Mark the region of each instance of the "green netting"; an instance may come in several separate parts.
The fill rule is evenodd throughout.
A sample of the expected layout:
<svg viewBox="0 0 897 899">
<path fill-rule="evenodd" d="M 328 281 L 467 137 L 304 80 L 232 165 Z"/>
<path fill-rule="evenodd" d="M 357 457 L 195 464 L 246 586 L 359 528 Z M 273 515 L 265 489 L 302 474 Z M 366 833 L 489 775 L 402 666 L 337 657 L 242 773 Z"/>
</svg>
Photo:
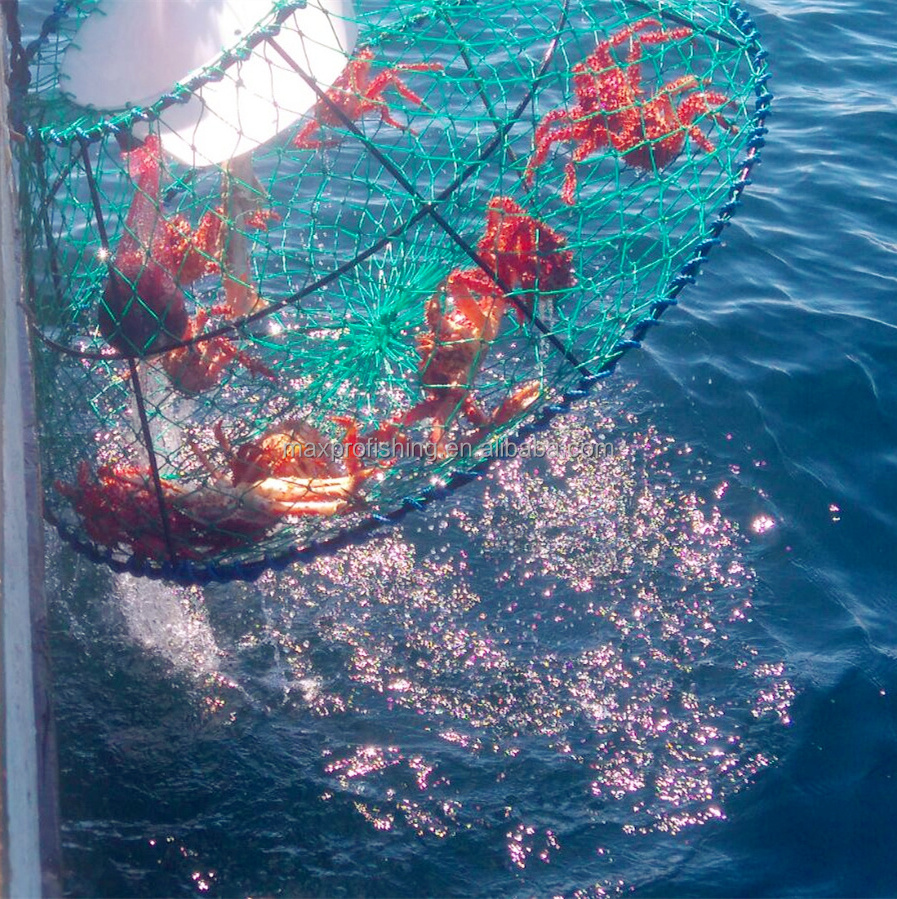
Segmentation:
<svg viewBox="0 0 897 899">
<path fill-rule="evenodd" d="M 187 165 L 164 150 L 169 119 L 209 81 L 239 79 L 242 62 L 260 55 L 305 83 L 304 63 L 281 51 L 278 28 L 299 3 L 280 3 L 216 63 L 144 106 L 108 111 L 79 107 L 66 92 L 59 70 L 84 21 L 102 13 L 102 0 L 60 5 L 33 51 L 31 87 L 19 103 L 25 139 L 19 150 L 29 309 L 34 335 L 46 514 L 72 542 L 115 567 L 185 579 L 250 575 L 391 520 L 477 469 L 523 421 L 530 429 L 611 367 L 693 276 L 732 212 L 754 161 L 769 100 L 763 54 L 747 15 L 725 0 L 665 2 L 356 2 L 358 41 L 340 77 L 296 124 L 250 152 L 221 165 Z"/>
</svg>

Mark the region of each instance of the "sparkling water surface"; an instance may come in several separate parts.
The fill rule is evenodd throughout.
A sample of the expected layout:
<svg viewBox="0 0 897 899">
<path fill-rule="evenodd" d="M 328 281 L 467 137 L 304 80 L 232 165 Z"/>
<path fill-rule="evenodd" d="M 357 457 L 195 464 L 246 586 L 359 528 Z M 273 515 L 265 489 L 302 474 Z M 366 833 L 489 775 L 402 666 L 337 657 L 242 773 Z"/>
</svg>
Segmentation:
<svg viewBox="0 0 897 899">
<path fill-rule="evenodd" d="M 188 590 L 108 574 L 49 539 L 49 569 L 66 890 L 70 896 L 691 896 L 897 896 L 897 680 L 895 390 L 893 374 L 897 287 L 897 10 L 886 0 L 792 3 L 753 0 L 749 6 L 771 55 L 775 100 L 769 143 L 723 246 L 640 351 L 627 356 L 613 378 L 544 437 L 554 448 L 545 458 L 504 459 L 480 482 L 368 545 L 250 585 Z M 31 3 L 32 28 L 46 10 Z"/>
</svg>

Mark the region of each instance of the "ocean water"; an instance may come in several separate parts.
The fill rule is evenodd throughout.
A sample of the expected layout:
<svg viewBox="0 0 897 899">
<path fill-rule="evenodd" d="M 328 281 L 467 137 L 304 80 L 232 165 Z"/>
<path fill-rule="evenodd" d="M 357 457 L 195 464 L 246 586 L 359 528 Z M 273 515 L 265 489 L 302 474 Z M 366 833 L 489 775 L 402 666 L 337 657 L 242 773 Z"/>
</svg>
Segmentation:
<svg viewBox="0 0 897 899">
<path fill-rule="evenodd" d="M 48 556 L 66 890 L 70 896 L 684 896 L 897 896 L 897 608 L 894 601 L 897 492 L 894 365 L 897 316 L 897 12 L 887 0 L 792 3 L 752 0 L 749 6 L 771 55 L 775 99 L 768 146 L 722 247 L 640 350 L 548 436 L 561 447 L 606 443 L 611 452 L 502 461 L 483 481 L 365 547 L 251 585 L 189 590 L 113 576 L 50 540 Z"/>
</svg>

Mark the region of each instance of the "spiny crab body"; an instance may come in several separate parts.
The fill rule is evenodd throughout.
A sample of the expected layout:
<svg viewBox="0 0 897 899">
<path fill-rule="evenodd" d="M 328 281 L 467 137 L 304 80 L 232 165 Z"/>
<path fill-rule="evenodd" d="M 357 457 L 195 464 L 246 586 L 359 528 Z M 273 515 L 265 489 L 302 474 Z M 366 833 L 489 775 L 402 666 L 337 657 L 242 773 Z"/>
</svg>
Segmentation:
<svg viewBox="0 0 897 899">
<path fill-rule="evenodd" d="M 99 330 L 110 345 L 127 355 L 139 355 L 175 344 L 184 338 L 190 325 L 183 288 L 202 276 L 220 270 L 213 251 L 219 242 L 223 222 L 217 211 L 206 211 L 195 231 L 181 215 L 169 218 L 161 214 L 161 142 L 152 134 L 143 144 L 127 153 L 129 177 L 136 187 L 126 220 L 126 229 L 117 246 L 98 313 Z"/>
<path fill-rule="evenodd" d="M 730 100 L 719 92 L 704 89 L 696 77 L 687 76 L 663 85 L 657 93 L 647 99 L 641 84 L 642 46 L 684 40 L 691 37 L 693 31 L 686 27 L 664 30 L 658 20 L 647 18 L 633 23 L 598 44 L 592 54 L 572 68 L 576 102 L 569 108 L 549 111 L 536 128 L 533 153 L 526 171 L 525 180 L 531 184 L 536 169 L 543 165 L 554 143 L 574 143 L 572 157 L 566 167 L 562 198 L 568 204 L 575 202 L 576 182 L 575 165 L 610 145 L 628 165 L 648 171 L 659 171 L 671 163 L 682 151 L 688 137 L 708 153 L 715 147 L 695 122 L 705 115 L 727 130 L 738 131 L 720 113 Z M 616 61 L 613 50 L 630 40 L 632 45 L 623 65 Z M 674 104 L 673 98 L 690 91 L 696 91 Z"/>
<path fill-rule="evenodd" d="M 124 544 L 139 558 L 163 559 L 169 556 L 169 542 L 172 551 L 187 558 L 197 559 L 229 549 L 243 542 L 233 528 L 228 531 L 210 529 L 205 522 L 197 520 L 185 511 L 198 495 L 171 480 L 163 479 L 160 488 L 165 507 L 164 520 L 150 468 L 120 464 L 101 464 L 93 477 L 86 462 L 80 463 L 76 485 L 55 482 L 56 491 L 72 501 L 74 509 L 81 519 L 86 533 L 95 543 L 115 549 Z"/>
<path fill-rule="evenodd" d="M 103 464 L 93 476 L 86 462 L 80 464 L 75 485 L 56 481 L 56 490 L 71 501 L 89 537 L 96 543 L 115 549 L 127 545 L 136 557 L 163 560 L 173 555 L 189 559 L 204 559 L 235 548 L 248 547 L 285 519 L 303 516 L 334 516 L 361 506 L 360 489 L 380 468 L 380 464 L 364 467 L 356 422 L 344 417 L 335 419 L 346 430 L 342 444 L 336 445 L 310 424 L 291 419 L 272 427 L 257 439 L 233 448 L 219 422 L 214 433 L 227 464 L 226 474 L 195 443 L 190 445 L 209 476 L 207 483 L 194 487 L 186 477 L 161 478 L 158 493 L 149 467 L 120 464 Z M 389 428 L 371 432 L 382 438 Z M 165 506 L 164 516 L 158 500 L 160 492 Z"/>
<path fill-rule="evenodd" d="M 499 196 L 490 200 L 487 207 L 486 228 L 483 236 L 477 245 L 477 253 L 493 270 L 497 279 L 514 297 L 508 296 L 508 303 L 514 306 L 519 321 L 523 322 L 532 316 L 535 293 L 548 294 L 568 288 L 575 283 L 572 251 L 566 248 L 566 239 L 543 222 L 528 214 L 521 205 L 509 197 Z"/>
</svg>

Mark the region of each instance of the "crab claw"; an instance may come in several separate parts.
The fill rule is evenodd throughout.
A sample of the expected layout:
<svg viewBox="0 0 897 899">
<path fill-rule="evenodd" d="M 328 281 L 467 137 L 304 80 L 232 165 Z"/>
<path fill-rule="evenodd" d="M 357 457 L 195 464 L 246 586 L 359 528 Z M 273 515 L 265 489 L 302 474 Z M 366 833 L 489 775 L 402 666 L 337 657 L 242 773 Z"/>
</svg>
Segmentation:
<svg viewBox="0 0 897 899">
<path fill-rule="evenodd" d="M 478 428 L 471 436 L 471 442 L 476 443 L 486 440 L 498 429 L 519 417 L 538 401 L 542 395 L 542 389 L 539 381 L 530 381 L 517 388 L 489 415 L 481 415 Z"/>
<path fill-rule="evenodd" d="M 526 411 L 539 400 L 542 394 L 541 384 L 537 381 L 530 381 L 517 388 L 512 394 L 503 401 L 491 416 L 491 427 L 497 428 L 506 424 Z"/>
</svg>

